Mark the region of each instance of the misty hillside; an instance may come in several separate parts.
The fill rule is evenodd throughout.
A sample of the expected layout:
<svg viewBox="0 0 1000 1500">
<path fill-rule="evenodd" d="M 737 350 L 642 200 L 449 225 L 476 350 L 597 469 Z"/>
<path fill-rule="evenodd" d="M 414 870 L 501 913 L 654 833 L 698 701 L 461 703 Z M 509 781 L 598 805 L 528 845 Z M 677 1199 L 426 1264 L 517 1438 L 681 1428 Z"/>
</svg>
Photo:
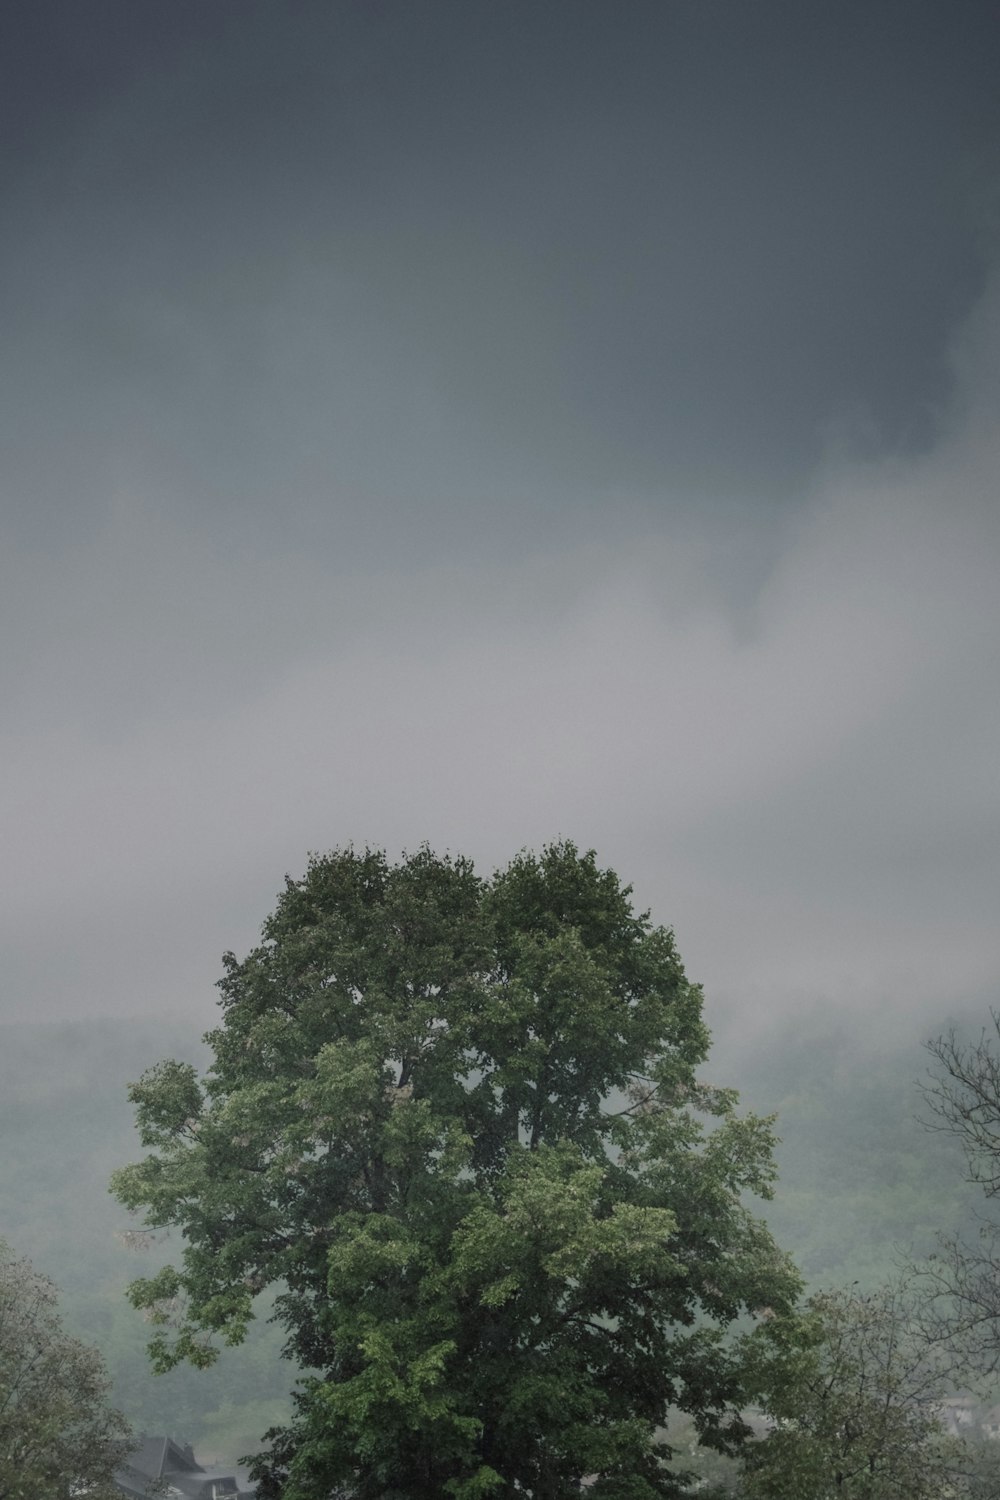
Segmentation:
<svg viewBox="0 0 1000 1500">
<path fill-rule="evenodd" d="M 896 1045 L 876 1044 L 862 1031 L 814 1019 L 802 1024 L 776 1023 L 730 1060 L 722 1059 L 721 1078 L 739 1088 L 744 1105 L 761 1113 L 777 1113 L 779 1181 L 767 1215 L 779 1244 L 792 1252 L 811 1289 L 856 1281 L 869 1286 L 890 1276 L 900 1257 L 928 1254 L 939 1232 L 971 1230 L 982 1199 L 964 1180 L 964 1158 L 952 1138 L 926 1128 L 927 1113 L 920 1086 L 930 1083 L 923 1033 L 900 1036 Z"/>
<path fill-rule="evenodd" d="M 0 1028 L 0 1123 L 5 1150 L 0 1155 L 0 1235 L 57 1283 L 66 1324 L 101 1350 L 115 1382 L 114 1399 L 138 1429 L 172 1432 L 198 1444 L 200 1456 L 228 1459 L 257 1446 L 262 1432 L 284 1416 L 291 1376 L 281 1359 L 278 1333 L 262 1322 L 242 1349 L 225 1351 L 211 1371 L 179 1369 L 158 1377 L 150 1372 L 144 1351 L 149 1329 L 124 1298 L 127 1284 L 170 1253 L 169 1243 L 141 1253 L 126 1247 L 119 1236 L 130 1227 L 127 1215 L 107 1192 L 109 1173 L 140 1154 L 126 1084 L 165 1055 L 204 1063 L 205 1053 L 196 1029 L 168 1022 L 94 1021 L 53 1025 L 8 1025 Z"/>
</svg>

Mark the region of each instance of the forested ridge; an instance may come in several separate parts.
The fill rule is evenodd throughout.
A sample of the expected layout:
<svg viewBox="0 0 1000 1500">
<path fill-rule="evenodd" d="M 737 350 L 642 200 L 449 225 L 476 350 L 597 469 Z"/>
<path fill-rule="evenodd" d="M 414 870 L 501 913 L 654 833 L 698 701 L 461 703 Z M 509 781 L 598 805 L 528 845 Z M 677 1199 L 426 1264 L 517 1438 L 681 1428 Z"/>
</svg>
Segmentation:
<svg viewBox="0 0 1000 1500">
<path fill-rule="evenodd" d="M 138 1250 L 129 1246 L 130 1220 L 107 1192 L 109 1173 L 137 1155 L 133 1110 L 126 1097 L 126 1084 L 166 1055 L 203 1065 L 206 1055 L 190 1022 L 116 1019 L 47 1024 L 9 1024 L 0 1028 L 0 1115 L 5 1149 L 0 1156 L 0 1230 L 11 1246 L 57 1283 L 66 1324 L 101 1350 L 115 1383 L 114 1398 L 137 1428 L 177 1433 L 207 1454 L 230 1458 L 254 1446 L 263 1430 L 283 1417 L 293 1372 L 281 1358 L 278 1332 L 259 1319 L 243 1347 L 224 1350 L 217 1365 L 201 1372 L 184 1366 L 159 1376 L 150 1372 L 145 1349 L 150 1329 L 124 1298 L 127 1283 L 167 1257 L 169 1243 Z M 964 1160 L 954 1139 L 921 1129 L 918 1081 L 926 1076 L 928 1059 L 918 1034 L 872 1051 L 861 1034 L 816 1020 L 762 1029 L 753 1045 L 718 1046 L 704 1072 L 739 1088 L 742 1105 L 762 1113 L 778 1112 L 778 1180 L 774 1200 L 763 1208 L 779 1244 L 793 1255 L 810 1289 L 857 1284 L 872 1288 L 891 1273 L 901 1254 L 921 1255 L 931 1250 L 936 1232 L 973 1227 L 979 1200 L 963 1180 Z"/>
</svg>

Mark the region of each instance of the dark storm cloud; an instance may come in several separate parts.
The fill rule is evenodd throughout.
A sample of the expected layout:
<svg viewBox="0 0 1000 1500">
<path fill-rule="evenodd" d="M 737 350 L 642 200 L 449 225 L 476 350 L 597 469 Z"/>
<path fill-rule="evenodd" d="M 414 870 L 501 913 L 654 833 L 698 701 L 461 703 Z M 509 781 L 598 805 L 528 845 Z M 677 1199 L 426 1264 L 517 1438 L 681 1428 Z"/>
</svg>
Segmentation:
<svg viewBox="0 0 1000 1500">
<path fill-rule="evenodd" d="M 638 492 L 652 509 L 788 501 L 831 436 L 846 430 L 906 448 L 928 442 L 945 391 L 940 358 L 948 330 L 977 294 L 984 269 L 972 233 L 1000 118 L 996 95 L 997 30 L 988 6 L 872 5 L 300 5 L 26 6 L 15 120 L 4 270 L 11 305 L 3 366 L 10 491 L 33 536 L 76 532 L 118 486 L 153 485 L 164 504 L 203 514 L 208 530 L 245 524 L 342 555 L 345 548 L 473 546 L 480 527 L 492 546 L 530 525 L 545 539 L 567 522 L 596 526 L 608 490 Z"/>
</svg>

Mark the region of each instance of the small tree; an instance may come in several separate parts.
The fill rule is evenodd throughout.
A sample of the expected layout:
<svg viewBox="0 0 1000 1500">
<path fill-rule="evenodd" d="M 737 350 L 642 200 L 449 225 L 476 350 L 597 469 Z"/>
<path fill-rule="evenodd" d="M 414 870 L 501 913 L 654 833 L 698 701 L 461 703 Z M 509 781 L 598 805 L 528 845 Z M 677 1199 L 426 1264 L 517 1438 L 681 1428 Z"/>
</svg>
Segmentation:
<svg viewBox="0 0 1000 1500">
<path fill-rule="evenodd" d="M 745 1500 L 951 1500 L 965 1494 L 969 1456 L 960 1443 L 945 1436 L 938 1414 L 946 1389 L 944 1373 L 920 1334 L 912 1292 L 900 1283 L 867 1295 L 851 1291 L 828 1292 L 811 1297 L 801 1312 L 777 1317 L 748 1340 L 759 1352 L 771 1431 L 745 1451 Z"/>
<path fill-rule="evenodd" d="M 995 1217 L 982 1217 L 976 1237 L 972 1241 L 955 1234 L 942 1234 L 936 1255 L 921 1267 L 925 1296 L 923 1320 L 927 1340 L 950 1350 L 956 1366 L 968 1377 L 976 1374 L 994 1377 L 1000 1370 L 1000 1224 Z M 981 1189 L 989 1204 L 1000 1197 L 1000 1012 L 992 1011 L 990 1028 L 984 1028 L 977 1039 L 964 1043 L 954 1029 L 927 1044 L 936 1067 L 923 1090 L 930 1127 L 947 1132 L 958 1140 L 965 1154 L 967 1179 Z"/>
<path fill-rule="evenodd" d="M 671 1445 L 656 1431 L 671 1404 L 693 1417 L 703 1443 L 731 1450 L 745 1437 L 743 1364 L 723 1332 L 754 1308 L 787 1306 L 797 1291 L 797 1277 L 743 1202 L 747 1191 L 770 1194 L 772 1134 L 768 1121 L 737 1118 L 734 1094 L 696 1082 L 708 1045 L 699 990 L 686 980 L 670 934 L 633 910 L 628 887 L 569 844 L 558 844 L 483 882 L 468 862 L 421 852 L 393 867 L 380 852 L 345 850 L 311 862 L 304 880 L 289 880 L 259 945 L 242 963 L 226 955 L 222 1025 L 209 1035 L 215 1061 L 203 1083 L 189 1066 L 164 1062 L 132 1087 L 142 1139 L 154 1154 L 115 1175 L 115 1192 L 152 1227 L 180 1225 L 186 1241 L 181 1264 L 133 1286 L 132 1298 L 161 1324 L 151 1350 L 157 1365 L 212 1359 L 211 1335 L 240 1341 L 257 1291 L 275 1284 L 290 1357 L 312 1372 L 300 1383 L 295 1424 L 274 1433 L 256 1468 L 263 1496 L 318 1500 L 343 1492 L 364 1500 L 393 1497 L 570 1496 L 588 1476 L 591 1496 L 631 1500 L 684 1493 L 684 1482 L 665 1468 Z"/>
<path fill-rule="evenodd" d="M 119 1500 L 119 1492 L 112 1483 L 113 1473 L 130 1451 L 131 1437 L 123 1416 L 106 1405 L 110 1383 L 96 1352 L 65 1333 L 57 1314 L 55 1286 L 0 1242 L 0 1500 L 65 1500 L 83 1494 L 94 1500 Z"/>
</svg>

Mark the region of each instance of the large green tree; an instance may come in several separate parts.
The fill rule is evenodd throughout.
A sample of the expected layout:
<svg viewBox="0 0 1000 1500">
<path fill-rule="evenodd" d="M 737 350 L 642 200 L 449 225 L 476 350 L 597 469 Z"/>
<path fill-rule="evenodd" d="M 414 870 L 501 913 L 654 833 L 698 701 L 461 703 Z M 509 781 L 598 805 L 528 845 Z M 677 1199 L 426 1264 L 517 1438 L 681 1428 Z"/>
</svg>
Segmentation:
<svg viewBox="0 0 1000 1500">
<path fill-rule="evenodd" d="M 289 1356 L 305 1370 L 292 1427 L 268 1434 L 270 1449 L 257 1461 L 262 1494 L 292 1500 L 389 1497 L 570 1496 L 590 1477 L 590 1495 L 627 1500 L 684 1494 L 662 1426 L 669 1405 L 693 1417 L 703 1442 L 725 1450 L 743 1439 L 744 1367 L 726 1328 L 759 1308 L 788 1306 L 798 1279 L 743 1200 L 748 1192 L 768 1195 L 772 1174 L 770 1122 L 737 1116 L 735 1095 L 697 1082 L 708 1047 L 699 989 L 686 979 L 670 933 L 637 912 L 617 876 L 564 842 L 481 880 L 468 861 L 421 852 L 393 866 L 381 852 L 345 850 L 312 860 L 304 879 L 288 881 L 258 946 L 242 963 L 226 955 L 221 1024 L 209 1037 L 215 1060 L 202 1082 L 188 1065 L 162 1063 L 131 1089 L 147 1158 L 116 1175 L 115 1192 L 152 1227 L 180 1226 L 186 1243 L 179 1264 L 132 1287 L 133 1300 L 161 1323 L 151 1349 L 158 1365 L 212 1359 L 212 1339 L 240 1340 L 259 1290 L 276 1285 Z"/>
<path fill-rule="evenodd" d="M 97 1352 L 65 1333 L 58 1314 L 56 1291 L 52 1283 L 0 1241 L 0 1500 L 65 1500 L 84 1494 L 95 1500 L 114 1500 L 118 1495 L 112 1476 L 131 1448 L 131 1436 L 123 1417 L 108 1406 L 109 1381 Z"/>
</svg>

